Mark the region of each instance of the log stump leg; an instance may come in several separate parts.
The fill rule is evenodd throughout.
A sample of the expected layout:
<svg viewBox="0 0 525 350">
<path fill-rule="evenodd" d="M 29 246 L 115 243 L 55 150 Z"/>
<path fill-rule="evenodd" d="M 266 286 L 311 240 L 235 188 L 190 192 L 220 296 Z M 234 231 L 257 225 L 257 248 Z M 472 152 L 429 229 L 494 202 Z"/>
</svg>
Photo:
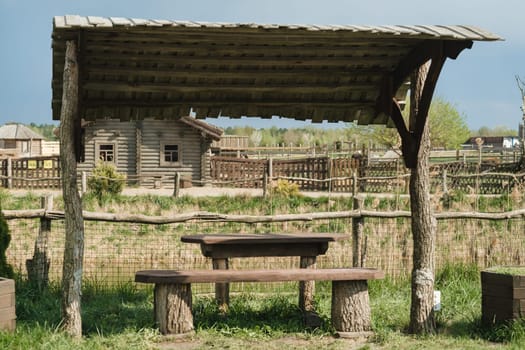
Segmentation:
<svg viewBox="0 0 525 350">
<path fill-rule="evenodd" d="M 215 283 L 215 295 L 218 306 L 221 313 L 225 313 L 228 311 L 229 299 L 229 283 Z M 229 268 L 228 259 L 226 258 L 213 258 L 212 261 L 213 269 L 226 270 Z"/>
<path fill-rule="evenodd" d="M 332 308 L 331 312 L 332 324 L 341 337 L 346 337 L 367 336 L 371 334 L 371 314 L 369 302 L 368 287 L 366 279 L 356 281 L 332 281 Z"/>
<path fill-rule="evenodd" d="M 302 311 L 307 312 L 313 311 L 314 309 L 313 301 L 315 292 L 315 281 L 299 281 L 299 307 Z M 309 268 L 316 269 L 316 256 L 306 256 L 300 258 L 300 268 Z"/>
<path fill-rule="evenodd" d="M 194 330 L 192 311 L 192 299 L 191 284 L 155 284 L 154 297 L 154 308 L 155 320 L 162 334 L 181 334 L 190 332 Z"/>
<path fill-rule="evenodd" d="M 320 316 L 316 313 L 314 305 L 315 285 L 315 281 L 299 281 L 299 307 L 303 314 L 304 324 L 308 327 L 313 329 L 321 327 L 322 322 Z M 300 268 L 309 268 L 316 269 L 316 256 L 302 256 L 300 259 Z"/>
</svg>

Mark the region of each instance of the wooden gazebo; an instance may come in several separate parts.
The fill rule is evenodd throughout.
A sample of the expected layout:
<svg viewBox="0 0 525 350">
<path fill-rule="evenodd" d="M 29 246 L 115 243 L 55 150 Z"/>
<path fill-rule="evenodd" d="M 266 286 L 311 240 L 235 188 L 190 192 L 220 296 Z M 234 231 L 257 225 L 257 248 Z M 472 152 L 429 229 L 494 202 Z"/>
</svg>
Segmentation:
<svg viewBox="0 0 525 350">
<path fill-rule="evenodd" d="M 402 150 L 406 165 L 416 171 L 421 167 L 418 161 L 428 110 L 440 71 L 447 58 L 455 59 L 463 50 L 472 46 L 474 41 L 493 41 L 501 38 L 483 30 L 469 26 L 363 26 L 341 25 L 264 25 L 70 16 L 54 17 L 53 35 L 53 119 L 62 121 L 63 163 L 64 175 L 74 177 L 73 150 L 66 145 L 75 142 L 77 158 L 81 145 L 80 121 L 113 118 L 132 120 L 149 118 L 176 119 L 195 111 L 198 117 L 228 116 L 234 118 L 244 116 L 270 117 L 275 115 L 302 120 L 323 121 L 356 121 L 360 124 L 388 124 L 396 127 L 402 139 Z M 422 210 L 412 210 L 414 238 L 413 302 L 411 314 L 411 328 L 415 331 L 433 330 L 433 318 L 428 306 L 433 286 L 433 259 L 433 247 L 419 246 L 418 237 L 425 239 L 429 231 L 432 245 L 432 216 L 424 186 L 416 186 L 426 175 L 413 172 L 414 186 L 410 188 L 413 202 L 421 204 Z M 413 112 L 409 125 L 402 118 L 399 100 L 404 98 L 411 75 L 420 71 L 412 86 Z M 73 182 L 64 181 L 64 195 L 76 196 Z M 67 209 L 72 220 L 80 215 L 78 206 Z M 82 225 L 67 227 L 68 234 Z M 430 67 L 422 75 L 421 67 Z"/>
</svg>

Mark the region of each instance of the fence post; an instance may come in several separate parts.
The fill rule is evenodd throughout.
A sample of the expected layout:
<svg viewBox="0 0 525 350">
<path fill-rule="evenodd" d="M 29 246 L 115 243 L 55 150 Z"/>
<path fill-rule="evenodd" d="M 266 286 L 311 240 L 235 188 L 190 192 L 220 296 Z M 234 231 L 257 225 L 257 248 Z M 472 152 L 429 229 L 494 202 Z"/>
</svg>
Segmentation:
<svg viewBox="0 0 525 350">
<path fill-rule="evenodd" d="M 81 192 L 83 196 L 87 191 L 87 173 L 86 171 L 82 171 L 81 174 Z"/>
<path fill-rule="evenodd" d="M 268 176 L 267 172 L 263 172 L 263 197 L 267 197 L 268 193 Z"/>
<path fill-rule="evenodd" d="M 329 180 L 328 183 L 328 191 L 331 192 L 332 192 L 332 158 L 328 156 L 327 159 L 327 176 Z"/>
<path fill-rule="evenodd" d="M 447 169 L 445 168 L 444 167 L 442 175 L 443 177 L 443 193 L 446 194 L 447 194 L 448 190 L 447 181 Z"/>
<path fill-rule="evenodd" d="M 51 233 L 51 220 L 43 216 L 40 220 L 40 229 L 37 238 L 35 242 L 33 258 L 26 260 L 26 265 L 29 281 L 35 283 L 39 288 L 43 288 L 47 287 L 49 279 L 49 274 L 50 260 L 48 256 L 48 244 L 49 236 Z M 53 210 L 53 195 L 48 195 L 41 197 L 41 204 L 46 213 Z"/>
<path fill-rule="evenodd" d="M 10 189 L 12 188 L 13 179 L 12 178 L 12 160 L 11 158 L 7 158 L 7 188 Z"/>
<path fill-rule="evenodd" d="M 268 160 L 268 181 L 271 182 L 273 178 L 273 159 L 271 156 Z"/>
<path fill-rule="evenodd" d="M 173 197 L 179 197 L 180 187 L 180 174 L 179 172 L 175 172 L 174 179 L 174 188 Z"/>
<path fill-rule="evenodd" d="M 361 216 L 352 218 L 352 267 L 363 267 L 366 259 L 366 249 L 363 243 L 364 231 L 364 218 Z M 354 196 L 353 201 L 353 210 L 359 210 L 363 207 L 364 203 L 364 199 L 358 196 Z"/>
<path fill-rule="evenodd" d="M 357 173 L 354 169 L 353 173 L 353 177 L 352 186 L 353 184 L 352 190 L 352 194 L 354 198 L 355 199 L 358 193 L 358 180 Z"/>
</svg>

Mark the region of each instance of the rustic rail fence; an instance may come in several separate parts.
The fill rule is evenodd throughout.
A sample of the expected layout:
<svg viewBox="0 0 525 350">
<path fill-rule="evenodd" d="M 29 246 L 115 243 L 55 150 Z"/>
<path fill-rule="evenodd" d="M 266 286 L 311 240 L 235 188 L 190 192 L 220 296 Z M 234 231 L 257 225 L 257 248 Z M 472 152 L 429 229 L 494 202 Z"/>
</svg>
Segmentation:
<svg viewBox="0 0 525 350">
<path fill-rule="evenodd" d="M 399 159 L 377 161 L 369 163 L 363 158 L 341 158 L 315 157 L 296 159 L 249 159 L 212 156 L 210 173 L 211 177 L 205 180 L 191 180 L 176 172 L 172 176 L 154 177 L 128 176 L 125 180 L 127 184 L 146 183 L 151 187 L 176 187 L 178 175 L 180 186 L 186 187 L 192 184 L 199 185 L 209 185 L 221 187 L 266 188 L 270 182 L 279 179 L 285 179 L 298 184 L 302 191 L 324 191 L 338 193 L 408 193 L 409 171 Z M 430 168 L 431 192 L 461 191 L 465 193 L 488 194 L 502 194 L 525 190 L 525 172 L 519 170 L 518 163 L 504 163 L 500 164 L 484 163 L 449 162 L 432 164 Z M 59 189 L 61 185 L 59 157 L 37 157 L 35 158 L 9 159 L 0 160 L 0 187 L 19 189 Z M 93 174 L 85 172 L 79 175 L 79 188 L 85 191 L 87 178 Z"/>
<path fill-rule="evenodd" d="M 198 246 L 179 242 L 181 235 L 196 233 L 252 233 L 337 232 L 347 234 L 349 239 L 332 243 L 326 255 L 320 256 L 317 263 L 319 267 L 337 267 L 364 266 L 381 268 L 391 277 L 410 276 L 412 243 L 409 211 L 376 211 L 357 208 L 353 210 L 343 211 L 273 215 L 239 215 L 202 212 L 193 212 L 164 216 L 149 216 L 138 214 L 83 212 L 85 223 L 85 244 L 84 275 L 87 279 L 109 284 L 132 281 L 135 270 L 163 268 L 211 268 L 211 260 L 203 257 Z M 436 260 L 437 268 L 453 263 L 476 264 L 481 268 L 497 264 L 518 265 L 525 263 L 525 209 L 512 211 L 497 213 L 463 212 L 443 212 L 435 214 L 438 221 Z M 7 252 L 8 260 L 18 272 L 41 283 L 60 279 L 64 245 L 64 211 L 54 210 L 52 200 L 48 199 L 43 202 L 43 209 L 27 210 L 4 210 L 3 214 L 8 221 L 12 237 L 12 242 Z M 298 259 L 286 257 L 268 257 L 249 259 L 232 259 L 231 268 L 237 269 L 279 266 L 297 267 Z M 238 284 L 232 290 L 242 290 L 248 286 Z M 211 291 L 211 285 L 202 287 L 201 291 Z M 363 204 L 358 197 L 355 201 L 356 207 Z"/>
</svg>

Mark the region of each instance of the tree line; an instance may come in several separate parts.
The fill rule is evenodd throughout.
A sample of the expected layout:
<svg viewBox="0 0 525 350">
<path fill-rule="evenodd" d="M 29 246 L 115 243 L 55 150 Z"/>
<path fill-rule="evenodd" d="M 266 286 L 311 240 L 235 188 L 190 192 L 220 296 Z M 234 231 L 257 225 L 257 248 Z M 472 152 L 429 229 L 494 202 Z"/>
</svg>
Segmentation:
<svg viewBox="0 0 525 350">
<path fill-rule="evenodd" d="M 319 146 L 333 144 L 337 142 L 348 143 L 359 148 L 362 145 L 372 145 L 389 148 L 400 146 L 400 139 L 397 131 L 394 126 L 371 125 L 360 125 L 353 123 L 345 123 L 343 127 L 329 128 L 321 128 L 311 125 L 300 128 L 282 128 L 274 127 L 257 129 L 250 126 L 242 126 L 228 127 L 224 130 L 226 135 L 248 136 L 250 146 L 259 147 L 282 145 L 294 145 Z M 502 126 L 491 128 L 484 126 L 476 130 L 470 130 L 467 125 L 465 115 L 459 112 L 457 107 L 440 97 L 436 97 L 431 104 L 428 120 L 430 128 L 432 147 L 449 150 L 459 149 L 470 137 L 505 136 L 517 136 L 518 131 Z M 406 106 L 403 113 L 407 114 L 410 107 Z"/>
</svg>

